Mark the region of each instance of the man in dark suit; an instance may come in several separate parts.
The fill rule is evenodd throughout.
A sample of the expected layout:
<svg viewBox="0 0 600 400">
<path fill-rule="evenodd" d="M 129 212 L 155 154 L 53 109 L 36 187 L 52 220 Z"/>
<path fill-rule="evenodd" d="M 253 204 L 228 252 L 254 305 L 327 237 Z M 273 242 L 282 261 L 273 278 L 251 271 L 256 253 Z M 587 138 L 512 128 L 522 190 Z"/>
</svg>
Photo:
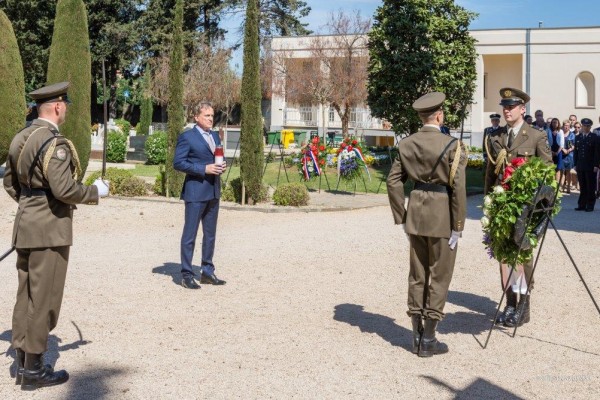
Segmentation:
<svg viewBox="0 0 600 400">
<path fill-rule="evenodd" d="M 453 272 L 457 250 L 456 246 L 464 228 L 466 213 L 466 191 L 465 170 L 467 161 L 466 154 L 458 140 L 441 133 L 440 128 L 444 119 L 443 104 L 446 96 L 439 92 L 432 92 L 421 97 L 412 104 L 424 126 L 416 133 L 400 141 L 398 148 L 399 153 L 393 164 L 387 179 L 388 195 L 395 224 L 403 225 L 410 241 L 410 264 L 408 298 L 408 314 L 411 318 L 413 329 L 413 352 L 422 357 L 448 352 L 448 347 L 435 338 L 437 323 L 445 317 L 443 312 Z M 410 178 L 415 184 L 407 207 L 405 206 L 404 183 Z"/>
<path fill-rule="evenodd" d="M 592 212 L 594 209 L 596 198 L 595 194 L 597 181 L 596 177 L 600 163 L 600 138 L 596 133 L 590 132 L 593 123 L 591 119 L 584 117 L 581 121 L 582 128 L 581 132 L 576 138 L 575 143 L 574 158 L 580 189 L 580 195 L 578 199 L 578 207 L 574 210 Z"/>
<path fill-rule="evenodd" d="M 548 144 L 546 132 L 531 127 L 524 121 L 523 116 L 530 98 L 528 94 L 518 89 L 512 88 L 502 88 L 500 91 L 502 112 L 507 124 L 504 128 L 488 135 L 484 144 L 489 158 L 486 167 L 485 195 L 500 183 L 505 166 L 515 158 L 520 157 L 526 158 L 538 157 L 549 164 L 553 162 Z M 527 293 L 527 287 L 533 290 L 534 280 L 532 276 L 533 262 L 529 261 L 524 266 L 518 265 L 509 282 L 510 269 L 508 265 L 500 263 L 501 283 L 503 288 L 506 292 L 507 303 L 503 313 L 497 317 L 496 323 L 511 327 L 529 322 L 530 318 L 530 297 Z M 542 121 L 544 117 L 540 109 L 535 113 L 537 121 Z M 517 294 L 521 295 L 517 305 Z M 526 281 L 531 276 L 531 281 Z"/>
<path fill-rule="evenodd" d="M 207 102 L 201 102 L 194 110 L 196 125 L 180 135 L 177 142 L 173 164 L 174 169 L 186 173 L 181 196 L 185 203 L 185 220 L 181 243 L 181 260 L 182 286 L 189 289 L 199 289 L 200 287 L 195 280 L 192 268 L 192 261 L 196 239 L 200 223 L 202 223 L 203 234 L 202 245 L 201 275 L 200 282 L 215 285 L 222 285 L 226 282 L 216 277 L 213 261 L 221 187 L 220 176 L 226 169 L 226 163 L 216 164 L 214 154 L 215 147 L 221 144 L 219 135 L 211 130 L 213 124 L 214 112 L 211 104 Z"/>
</svg>

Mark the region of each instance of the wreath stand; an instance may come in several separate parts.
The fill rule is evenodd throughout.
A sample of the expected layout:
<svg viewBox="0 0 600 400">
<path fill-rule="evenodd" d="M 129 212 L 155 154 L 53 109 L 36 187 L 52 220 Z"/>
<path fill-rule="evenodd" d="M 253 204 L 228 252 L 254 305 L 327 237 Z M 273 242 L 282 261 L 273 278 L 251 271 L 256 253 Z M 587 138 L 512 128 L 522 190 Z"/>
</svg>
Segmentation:
<svg viewBox="0 0 600 400">
<path fill-rule="evenodd" d="M 363 184 L 365 188 L 365 193 L 368 193 L 368 190 L 366 186 L 366 182 L 362 173 L 362 170 L 361 172 L 361 178 L 363 182 Z M 356 181 L 357 179 L 355 178 L 353 183 L 354 183 L 353 197 L 354 195 L 355 197 L 356 193 L 357 184 Z M 341 179 L 338 175 L 338 179 L 336 187 L 336 193 L 338 190 Z"/>
<path fill-rule="evenodd" d="M 544 213 L 534 231 L 541 239 L 533 268 L 530 275 L 526 277 L 526 281 L 530 282 L 535 272 L 543 246 L 549 224 L 551 225 L 559 240 L 562 246 L 569 258 L 600 316 L 600 309 L 572 256 L 553 222 L 551 214 L 558 195 L 558 189 L 554 190 L 549 186 L 543 185 L 546 180 L 546 175 L 539 184 L 535 194 L 532 207 L 526 208 L 521 216 L 521 220 L 526 219 L 525 228 L 518 242 L 520 246 L 512 265 L 515 265 L 521 250 L 528 239 L 526 234 L 532 223 L 535 214 Z M 486 349 L 492 332 L 496 324 L 496 320 L 500 311 L 501 306 L 506 294 L 504 289 L 485 342 L 482 348 Z M 511 338 L 515 337 L 520 320 L 517 320 Z M 548 200 L 548 189 L 552 192 L 551 196 L 552 201 L 543 202 L 544 199 Z M 515 268 L 511 268 L 507 281 L 507 285 L 511 278 Z M 526 295 L 530 294 L 531 287 L 528 284 Z"/>
</svg>

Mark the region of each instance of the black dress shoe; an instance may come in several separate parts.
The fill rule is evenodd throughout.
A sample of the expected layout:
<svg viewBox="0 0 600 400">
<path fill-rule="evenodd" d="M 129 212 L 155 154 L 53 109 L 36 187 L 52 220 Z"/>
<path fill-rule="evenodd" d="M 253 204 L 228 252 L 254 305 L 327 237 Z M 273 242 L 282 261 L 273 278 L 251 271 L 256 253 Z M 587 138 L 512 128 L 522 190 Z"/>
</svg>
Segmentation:
<svg viewBox="0 0 600 400">
<path fill-rule="evenodd" d="M 588 212 L 592 212 L 595 210 L 592 208 L 588 208 L 584 211 Z"/>
<path fill-rule="evenodd" d="M 586 209 L 583 207 L 579 207 L 579 206 L 574 209 L 576 211 L 583 211 Z"/>
<path fill-rule="evenodd" d="M 193 277 L 189 276 L 191 277 L 183 277 L 182 280 L 181 284 L 184 288 L 191 289 L 200 289 L 200 285 L 197 284 Z"/>
<path fill-rule="evenodd" d="M 221 285 L 225 285 L 226 281 L 218 279 L 214 273 L 210 274 L 208 274 L 202 273 L 201 277 L 200 282 L 204 284 Z"/>
<path fill-rule="evenodd" d="M 69 374 L 63 370 L 55 372 L 51 369 L 46 368 L 43 364 L 42 354 L 36 354 L 26 353 L 21 385 L 21 390 L 29 391 L 44 387 L 59 385 L 66 382 L 69 378 Z"/>
</svg>

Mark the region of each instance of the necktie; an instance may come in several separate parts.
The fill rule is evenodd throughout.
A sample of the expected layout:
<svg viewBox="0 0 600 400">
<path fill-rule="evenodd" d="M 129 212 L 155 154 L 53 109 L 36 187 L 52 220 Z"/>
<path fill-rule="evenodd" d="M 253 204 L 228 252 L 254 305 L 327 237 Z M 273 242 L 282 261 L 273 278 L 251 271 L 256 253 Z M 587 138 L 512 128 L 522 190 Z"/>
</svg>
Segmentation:
<svg viewBox="0 0 600 400">
<path fill-rule="evenodd" d="M 508 148 L 511 148 L 514 140 L 514 131 L 511 127 L 511 129 L 509 129 L 508 143 L 507 144 Z"/>
<path fill-rule="evenodd" d="M 210 132 L 209 132 L 205 134 L 205 138 L 210 147 L 212 152 L 214 153 L 215 149 L 216 146 L 213 138 Z"/>
</svg>

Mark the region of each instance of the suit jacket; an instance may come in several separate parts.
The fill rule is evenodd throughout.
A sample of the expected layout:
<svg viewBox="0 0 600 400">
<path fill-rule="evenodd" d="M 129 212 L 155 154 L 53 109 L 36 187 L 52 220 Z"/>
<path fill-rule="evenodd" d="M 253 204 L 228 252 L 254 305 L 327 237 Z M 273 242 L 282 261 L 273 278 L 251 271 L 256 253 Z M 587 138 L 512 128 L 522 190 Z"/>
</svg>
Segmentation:
<svg viewBox="0 0 600 400">
<path fill-rule="evenodd" d="M 540 131 L 531 127 L 525 121 L 509 149 L 507 145 L 508 137 L 508 127 L 504 127 L 504 129 L 498 130 L 486 136 L 487 147 L 493 159 L 496 160 L 498 155 L 502 149 L 506 149 L 507 153 L 506 162 L 510 163 L 514 158 L 521 157 L 529 158 L 534 156 L 539 157 L 547 163 L 552 164 L 552 155 L 547 140 L 547 135 L 545 131 Z M 486 171 L 484 193 L 488 193 L 493 187 L 498 184 L 499 175 L 495 174 L 495 166 L 488 160 L 486 167 Z"/>
<path fill-rule="evenodd" d="M 17 133 L 10 145 L 3 182 L 6 191 L 19 205 L 13 229 L 13 244 L 18 248 L 37 248 L 67 246 L 72 245 L 72 221 L 74 205 L 79 203 L 90 204 L 98 204 L 98 191 L 96 186 L 86 186 L 76 181 L 72 176 L 76 166 L 72 160 L 71 149 L 66 140 L 53 125 L 43 120 L 35 119 L 30 126 Z M 48 195 L 35 195 L 27 197 L 21 187 L 27 187 L 30 168 L 37 153 L 43 146 L 43 150 L 33 169 L 31 189 L 45 189 Z M 42 168 L 48 159 L 45 174 Z M 52 150 L 52 154 L 45 155 Z"/>
<path fill-rule="evenodd" d="M 206 165 L 214 163 L 214 155 L 205 139 L 200 132 L 198 127 L 194 126 L 193 128 L 183 132 L 179 135 L 175 151 L 173 166 L 175 170 L 186 173 L 180 198 L 187 202 L 196 202 L 207 201 L 220 198 L 221 186 L 220 176 L 205 173 Z M 221 145 L 220 139 L 217 133 L 211 131 L 210 133 L 216 145 Z"/>
<path fill-rule="evenodd" d="M 398 146 L 399 154 L 392 166 L 387 179 L 388 194 L 395 224 L 405 224 L 406 233 L 415 235 L 442 238 L 449 238 L 452 230 L 459 232 L 463 230 L 466 216 L 466 183 L 465 170 L 467 162 L 466 154 L 461 148 L 458 140 L 446 147 L 453 139 L 433 127 L 425 126 L 418 132 L 400 141 Z M 455 176 L 451 191 L 444 193 L 429 191 L 415 190 L 411 192 L 407 209 L 405 205 L 404 184 L 408 178 L 416 182 L 426 182 L 445 186 L 449 186 L 450 169 L 456 156 L 460 157 L 459 166 Z M 438 159 L 444 153 L 439 164 L 433 169 Z"/>
<path fill-rule="evenodd" d="M 576 136 L 574 155 L 574 159 L 577 171 L 593 171 L 594 167 L 600 167 L 600 137 L 591 131 L 584 139 L 582 132 Z"/>
</svg>

